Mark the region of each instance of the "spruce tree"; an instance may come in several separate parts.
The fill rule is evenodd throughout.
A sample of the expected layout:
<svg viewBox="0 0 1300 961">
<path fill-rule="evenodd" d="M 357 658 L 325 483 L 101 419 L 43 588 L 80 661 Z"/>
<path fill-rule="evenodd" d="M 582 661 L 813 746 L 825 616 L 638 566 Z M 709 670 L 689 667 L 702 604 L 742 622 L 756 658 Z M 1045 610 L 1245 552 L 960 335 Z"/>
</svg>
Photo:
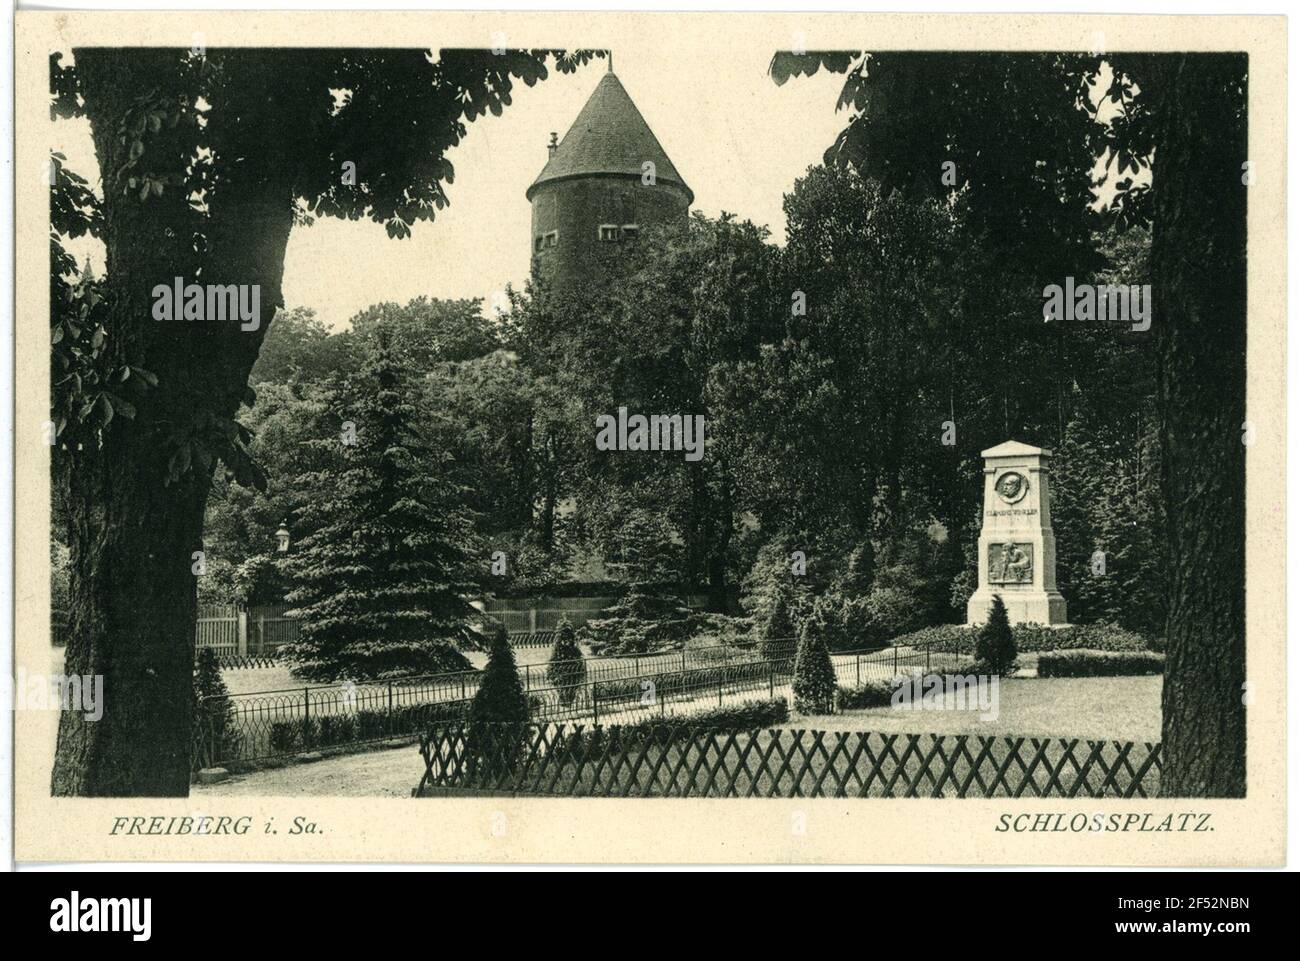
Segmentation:
<svg viewBox="0 0 1300 961">
<path fill-rule="evenodd" d="M 804 624 L 799 641 L 795 661 L 793 689 L 796 710 L 804 714 L 825 714 L 833 712 L 836 689 L 836 676 L 829 652 L 815 620 L 810 619 Z"/>
<path fill-rule="evenodd" d="M 573 704 L 579 689 L 585 683 L 587 671 L 581 648 L 576 641 L 576 632 L 567 618 L 563 618 L 557 628 L 557 638 L 552 650 L 548 664 L 546 674 L 549 684 L 557 689 L 561 704 L 567 708 Z"/>
<path fill-rule="evenodd" d="M 999 594 L 995 595 L 987 623 L 980 630 L 976 638 L 975 653 L 977 672 L 999 675 L 1010 673 L 1015 669 L 1018 651 L 1005 606 Z"/>
<path fill-rule="evenodd" d="M 451 479 L 447 458 L 429 449 L 420 431 L 414 401 L 418 388 L 412 374 L 382 340 L 356 374 L 334 382 L 327 390 L 330 408 L 339 414 L 338 433 L 309 443 L 327 456 L 324 466 L 297 479 L 299 506 L 293 526 L 306 532 L 283 565 L 293 587 L 288 597 L 300 622 L 299 641 L 282 649 L 299 676 L 317 680 L 368 680 L 470 669 L 470 664 L 457 648 L 477 645 L 471 622 L 478 615 L 467 599 L 476 592 L 473 557 L 476 545 L 472 514 L 465 506 L 464 490 Z"/>
<path fill-rule="evenodd" d="M 518 672 L 516 660 L 504 626 L 498 624 L 490 643 L 488 660 L 469 708 L 467 722 L 467 754 L 471 777 L 480 777 L 491 780 L 513 772 L 524 746 L 530 714 L 530 706 Z"/>
</svg>

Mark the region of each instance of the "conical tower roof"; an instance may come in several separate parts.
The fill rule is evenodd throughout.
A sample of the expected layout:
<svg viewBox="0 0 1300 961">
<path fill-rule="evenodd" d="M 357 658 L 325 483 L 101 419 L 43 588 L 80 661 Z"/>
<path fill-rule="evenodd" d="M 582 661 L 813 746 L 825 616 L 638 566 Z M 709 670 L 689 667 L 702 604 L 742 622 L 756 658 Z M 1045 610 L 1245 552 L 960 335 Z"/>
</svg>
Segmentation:
<svg viewBox="0 0 1300 961">
<path fill-rule="evenodd" d="M 605 74 L 540 174 L 526 192 L 529 201 L 540 184 L 586 176 L 641 176 L 644 162 L 653 161 L 657 182 L 671 182 L 681 186 L 688 194 L 688 203 L 694 201 L 693 193 L 685 183 L 612 69 Z"/>
</svg>

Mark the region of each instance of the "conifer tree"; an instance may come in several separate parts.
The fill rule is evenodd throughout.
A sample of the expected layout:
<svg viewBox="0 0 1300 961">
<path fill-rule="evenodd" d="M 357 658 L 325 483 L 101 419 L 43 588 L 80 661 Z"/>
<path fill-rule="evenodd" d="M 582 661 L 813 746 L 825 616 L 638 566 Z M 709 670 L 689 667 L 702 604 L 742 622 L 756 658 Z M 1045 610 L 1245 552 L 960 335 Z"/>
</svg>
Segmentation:
<svg viewBox="0 0 1300 961">
<path fill-rule="evenodd" d="M 479 776 L 490 780 L 508 774 L 514 770 L 523 747 L 530 714 L 530 706 L 518 672 L 516 660 L 504 626 L 498 624 L 490 643 L 488 661 L 468 711 L 467 753 L 471 777 Z"/>
<path fill-rule="evenodd" d="M 999 675 L 1010 673 L 1014 670 L 1018 651 L 1005 606 L 999 594 L 995 595 L 987 623 L 980 629 L 975 646 L 976 667 L 979 671 Z"/>
<path fill-rule="evenodd" d="M 833 712 L 836 687 L 836 676 L 829 652 L 815 620 L 809 619 L 804 625 L 800 636 L 795 662 L 793 689 L 796 710 L 805 714 L 824 714 Z"/>
<path fill-rule="evenodd" d="M 447 458 L 429 449 L 419 429 L 413 398 L 417 389 L 412 371 L 402 366 L 386 342 L 380 342 L 356 374 L 337 380 L 327 389 L 331 407 L 339 416 L 339 433 L 310 442 L 312 447 L 330 454 L 322 468 L 297 479 L 302 502 L 293 525 L 306 532 L 283 565 L 293 587 L 288 597 L 301 624 L 299 641 L 282 649 L 299 676 L 316 680 L 377 679 L 469 669 L 470 665 L 458 648 L 476 646 L 476 635 L 470 625 L 477 613 L 466 598 L 476 592 L 473 561 L 476 545 L 472 514 L 465 506 L 464 493 L 447 472 Z"/>
<path fill-rule="evenodd" d="M 224 760 L 236 742 L 234 710 L 214 649 L 202 646 L 197 653 L 193 678 L 193 696 L 194 700 L 193 727 L 196 759 L 204 766 Z"/>
<path fill-rule="evenodd" d="M 558 690 L 560 702 L 566 707 L 572 706 L 580 686 L 585 683 L 587 671 L 582 651 L 576 640 L 576 632 L 567 618 L 562 618 L 557 629 L 557 638 L 551 653 L 546 674 L 548 682 Z"/>
<path fill-rule="evenodd" d="M 768 660 L 776 659 L 784 656 L 788 657 L 788 648 L 792 638 L 795 638 L 795 629 L 789 615 L 787 600 L 784 593 L 778 593 L 773 603 L 770 615 L 763 627 L 759 650 L 761 658 Z"/>
</svg>

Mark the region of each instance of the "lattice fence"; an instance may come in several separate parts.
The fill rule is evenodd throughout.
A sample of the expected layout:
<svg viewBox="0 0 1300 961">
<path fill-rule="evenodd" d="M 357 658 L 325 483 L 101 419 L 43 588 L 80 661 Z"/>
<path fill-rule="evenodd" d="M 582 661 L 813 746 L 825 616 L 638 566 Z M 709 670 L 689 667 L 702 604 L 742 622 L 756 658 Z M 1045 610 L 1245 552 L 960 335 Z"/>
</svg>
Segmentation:
<svg viewBox="0 0 1300 961">
<path fill-rule="evenodd" d="M 426 797 L 465 793 L 603 797 L 1145 797 L 1157 794 L 1160 763 L 1160 744 L 1064 738 L 774 730 L 716 733 L 668 723 L 609 728 L 568 725 L 528 725 L 474 732 L 462 725 L 438 726 L 420 739 L 426 771 L 413 795 Z"/>
</svg>

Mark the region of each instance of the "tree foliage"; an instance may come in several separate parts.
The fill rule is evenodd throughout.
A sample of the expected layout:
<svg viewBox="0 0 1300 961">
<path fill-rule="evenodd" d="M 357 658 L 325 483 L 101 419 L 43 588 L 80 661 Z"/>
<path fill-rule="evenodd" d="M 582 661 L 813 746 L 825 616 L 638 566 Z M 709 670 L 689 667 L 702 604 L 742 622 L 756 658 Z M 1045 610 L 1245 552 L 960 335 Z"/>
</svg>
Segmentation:
<svg viewBox="0 0 1300 961">
<path fill-rule="evenodd" d="M 975 662 L 971 669 L 977 672 L 1001 676 L 1014 671 L 1018 652 L 1005 605 L 1000 595 L 995 595 L 987 622 L 978 632 L 975 643 Z"/>
<path fill-rule="evenodd" d="M 819 626 L 815 621 L 810 619 L 803 626 L 796 653 L 794 668 L 793 691 L 796 710 L 804 714 L 828 714 L 834 711 L 837 682 L 832 660 Z"/>
<path fill-rule="evenodd" d="M 461 492 L 444 470 L 443 460 L 421 436 L 412 399 L 417 391 L 412 373 L 381 344 L 357 376 L 339 382 L 330 397 L 338 432 L 308 442 L 308 446 L 327 457 L 321 468 L 300 476 L 294 526 L 304 533 L 283 566 L 294 587 L 288 597 L 300 622 L 300 639 L 282 650 L 302 676 L 320 680 L 374 679 L 467 669 L 469 664 L 457 648 L 477 644 L 470 623 L 475 613 L 468 599 L 476 589 L 475 569 L 478 552 L 471 516 L 463 505 Z"/>
</svg>

